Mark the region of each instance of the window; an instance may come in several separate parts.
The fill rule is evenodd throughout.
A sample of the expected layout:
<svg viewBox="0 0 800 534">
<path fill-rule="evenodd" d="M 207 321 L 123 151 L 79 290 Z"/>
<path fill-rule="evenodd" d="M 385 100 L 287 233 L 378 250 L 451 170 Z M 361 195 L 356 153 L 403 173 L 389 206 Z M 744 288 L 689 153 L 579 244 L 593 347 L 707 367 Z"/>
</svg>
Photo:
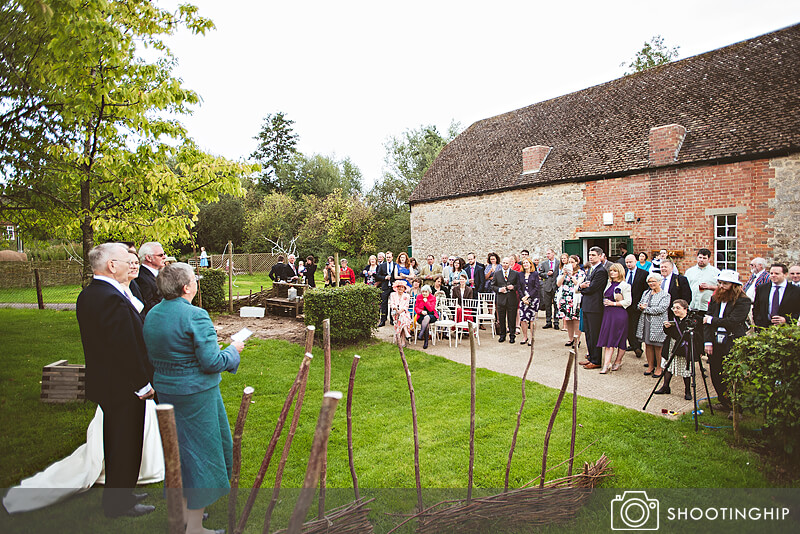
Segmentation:
<svg viewBox="0 0 800 534">
<path fill-rule="evenodd" d="M 6 239 L 9 241 L 14 241 L 15 239 L 15 227 L 12 225 L 7 225 L 6 228 Z"/>
<path fill-rule="evenodd" d="M 715 254 L 716 260 L 715 265 L 719 270 L 727 269 L 736 270 L 737 258 L 737 245 L 736 241 L 737 229 L 736 215 L 717 215 L 715 218 Z"/>
</svg>

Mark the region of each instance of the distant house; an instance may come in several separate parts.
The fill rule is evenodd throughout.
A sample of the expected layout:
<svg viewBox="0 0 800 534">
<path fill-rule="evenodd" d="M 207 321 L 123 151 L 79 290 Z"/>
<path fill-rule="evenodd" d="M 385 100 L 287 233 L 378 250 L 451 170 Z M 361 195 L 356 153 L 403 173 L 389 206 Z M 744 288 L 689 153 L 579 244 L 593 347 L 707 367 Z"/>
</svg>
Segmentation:
<svg viewBox="0 0 800 534">
<path fill-rule="evenodd" d="M 747 272 L 750 258 L 757 256 L 795 262 L 800 261 L 800 24 L 713 51 L 658 67 L 474 123 L 442 150 L 410 198 L 412 246 L 418 254 L 474 251 L 484 258 L 488 252 L 507 253 L 525 248 L 542 255 L 547 247 L 578 254 L 585 260 L 589 246 L 598 245 L 613 254 L 622 241 L 633 251 L 649 253 L 665 247 L 677 258 L 682 271 L 693 261 L 698 246 L 713 250 L 717 267 Z"/>
<path fill-rule="evenodd" d="M 10 248 L 21 251 L 21 243 L 17 229 L 17 226 L 13 223 L 0 221 L 0 242 L 6 242 Z"/>
</svg>

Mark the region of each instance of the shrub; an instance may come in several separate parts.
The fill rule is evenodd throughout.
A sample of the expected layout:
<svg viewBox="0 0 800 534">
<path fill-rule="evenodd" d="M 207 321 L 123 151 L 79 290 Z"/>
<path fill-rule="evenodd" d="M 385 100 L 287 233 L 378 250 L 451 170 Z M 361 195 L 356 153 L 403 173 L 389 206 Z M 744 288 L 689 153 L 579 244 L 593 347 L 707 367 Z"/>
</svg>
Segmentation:
<svg viewBox="0 0 800 534">
<path fill-rule="evenodd" d="M 218 310 L 223 309 L 227 302 L 226 295 L 224 288 L 227 278 L 227 274 L 224 270 L 218 269 L 207 269 L 205 268 L 200 270 L 200 274 L 203 278 L 199 282 L 202 293 L 202 307 L 207 310 Z M 195 305 L 197 301 L 197 297 L 195 297 Z"/>
<path fill-rule="evenodd" d="M 768 440 L 792 458 L 798 458 L 794 453 L 800 445 L 800 325 L 785 325 L 761 329 L 754 335 L 737 339 L 729 356 L 723 364 L 724 370 L 732 387 L 728 390 L 732 395 L 735 387 L 735 402 L 743 408 L 764 416 L 764 430 L 775 439 Z"/>
<path fill-rule="evenodd" d="M 375 329 L 380 316 L 381 293 L 379 289 L 365 284 L 357 284 L 334 288 L 321 288 L 307 290 L 304 295 L 304 311 L 306 324 L 315 326 L 321 336 L 322 322 L 325 318 L 330 318 L 331 340 L 338 343 L 355 341 L 370 338 Z"/>
</svg>

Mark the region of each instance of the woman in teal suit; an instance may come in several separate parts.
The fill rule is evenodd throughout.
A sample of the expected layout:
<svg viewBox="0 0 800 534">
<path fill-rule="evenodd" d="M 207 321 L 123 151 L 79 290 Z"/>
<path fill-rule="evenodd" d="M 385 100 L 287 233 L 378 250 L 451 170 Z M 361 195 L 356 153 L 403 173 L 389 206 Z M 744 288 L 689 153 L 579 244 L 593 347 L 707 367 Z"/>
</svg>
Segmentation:
<svg viewBox="0 0 800 534">
<path fill-rule="evenodd" d="M 197 282 L 191 267 L 183 262 L 166 266 L 159 274 L 156 281 L 164 299 L 151 309 L 144 324 L 144 337 L 150 360 L 154 367 L 153 385 L 161 402 L 173 405 L 179 442 L 185 505 L 186 532 L 190 534 L 207 532 L 202 526 L 203 509 L 228 492 L 232 466 L 232 440 L 229 423 L 219 388 L 222 370 L 234 373 L 238 370 L 243 342 L 235 341 L 224 350 L 220 350 L 215 329 L 207 311 L 190 304 L 197 292 Z"/>
</svg>

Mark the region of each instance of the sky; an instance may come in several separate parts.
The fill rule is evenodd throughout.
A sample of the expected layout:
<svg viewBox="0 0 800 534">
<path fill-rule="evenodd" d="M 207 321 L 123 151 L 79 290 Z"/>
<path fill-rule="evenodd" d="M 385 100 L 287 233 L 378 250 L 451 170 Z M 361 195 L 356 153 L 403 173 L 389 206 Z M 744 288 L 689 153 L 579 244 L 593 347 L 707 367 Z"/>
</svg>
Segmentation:
<svg viewBox="0 0 800 534">
<path fill-rule="evenodd" d="M 256 137 L 267 114 L 283 111 L 299 136 L 298 149 L 306 155 L 320 154 L 340 159 L 349 157 L 362 172 L 365 190 L 385 171 L 385 141 L 408 130 L 431 124 L 444 134 L 452 120 L 460 122 L 462 130 L 476 121 L 622 77 L 634 54 L 655 35 L 661 35 L 669 47 L 679 46 L 679 60 L 799 23 L 800 0 L 593 1 L 547 2 L 525 1 L 347 1 L 195 0 L 201 15 L 213 20 L 217 28 L 200 37 L 183 30 L 167 40 L 178 61 L 174 74 L 203 98 L 193 115 L 180 119 L 203 150 L 235 160 L 247 159 L 256 147 Z M 166 8 L 178 2 L 162 0 L 159 4 Z"/>
</svg>

